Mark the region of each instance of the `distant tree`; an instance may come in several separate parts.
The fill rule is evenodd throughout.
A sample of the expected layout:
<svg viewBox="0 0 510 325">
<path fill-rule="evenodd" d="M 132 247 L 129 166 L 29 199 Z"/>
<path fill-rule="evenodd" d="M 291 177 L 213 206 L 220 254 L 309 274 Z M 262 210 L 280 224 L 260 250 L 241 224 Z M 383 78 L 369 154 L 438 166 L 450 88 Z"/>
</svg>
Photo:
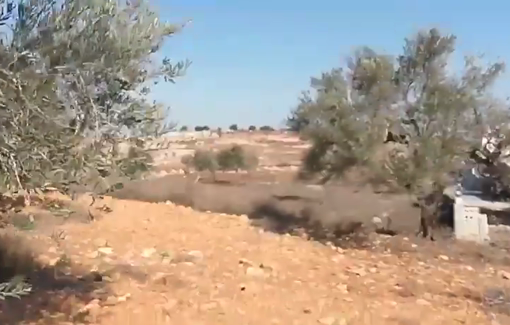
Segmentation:
<svg viewBox="0 0 510 325">
<path fill-rule="evenodd" d="M 295 132 L 299 132 L 303 131 L 305 127 L 309 126 L 309 122 L 308 115 L 310 110 L 308 109 L 312 99 L 311 99 L 307 93 L 303 93 L 303 95 L 301 98 L 301 102 L 296 109 L 292 111 L 286 122 L 287 130 Z"/>
<path fill-rule="evenodd" d="M 272 131 L 270 132 L 274 131 L 274 128 L 270 126 L 266 126 L 268 125 L 264 126 L 263 126 L 258 129 L 261 131 Z"/>
<path fill-rule="evenodd" d="M 259 160 L 255 154 L 247 152 L 242 146 L 235 144 L 229 148 L 224 149 L 218 152 L 216 158 L 218 168 L 223 171 L 244 170 L 252 170 L 258 166 Z"/>
<path fill-rule="evenodd" d="M 181 133 L 182 132 L 188 131 L 188 127 L 186 126 L 182 126 L 180 129 Z"/>
<path fill-rule="evenodd" d="M 209 171 L 214 179 L 216 178 L 216 171 L 218 168 L 218 164 L 216 159 L 216 155 L 210 150 L 197 149 L 192 155 L 186 155 L 181 158 L 181 162 L 188 168 L 193 168 L 199 172 L 205 171 Z"/>
<path fill-rule="evenodd" d="M 394 59 L 365 47 L 357 51 L 348 65 L 348 71 L 337 68 L 311 79 L 312 92 L 303 93 L 300 104 L 293 112 L 288 122 L 289 128 L 298 130 L 313 144 L 303 162 L 301 175 L 322 175 L 324 181 L 343 176 L 352 168 L 363 171 L 361 181 L 379 185 L 383 184 L 391 189 L 404 190 L 423 198 L 432 192 L 439 191 L 450 182 L 448 176 L 459 170 L 467 156 L 468 148 L 480 141 L 481 130 L 488 121 L 489 116 L 502 111 L 500 103 L 490 95 L 490 88 L 504 69 L 503 62 L 484 67 L 471 58 L 467 58 L 464 73 L 460 76 L 451 74 L 452 69 L 448 64 L 451 55 L 454 51 L 456 37 L 444 36 L 436 29 L 431 29 L 405 41 L 404 51 Z M 383 143 L 389 130 L 395 130 L 397 134 L 406 134 L 408 144 L 399 143 L 389 146 Z M 385 158 L 381 161 L 381 152 Z"/>
<path fill-rule="evenodd" d="M 253 125 L 250 125 L 248 129 L 248 131 L 256 131 L 257 129 L 257 127 Z"/>
<path fill-rule="evenodd" d="M 209 126 L 197 126 L 193 129 L 198 132 L 199 131 L 208 131 L 210 130 Z"/>
<path fill-rule="evenodd" d="M 157 136 L 165 133 L 170 129 L 165 120 L 166 109 L 160 104 L 152 102 L 148 96 L 153 84 L 162 81 L 173 81 L 185 71 L 190 62 L 177 62 L 166 57 L 160 62 L 155 54 L 182 26 L 166 24 L 145 0 L 130 3 L 125 1 L 83 1 L 63 0 L 58 2 L 42 0 L 20 1 L 1 0 L 0 25 L 5 27 L 0 43 L 0 107 L 0 119 L 2 123 L 0 130 L 0 193 L 26 193 L 49 186 L 68 193 L 76 184 L 95 192 L 103 192 L 112 188 L 125 178 L 137 178 L 151 167 L 151 158 L 143 149 L 143 141 L 139 137 Z M 130 147 L 128 158 L 124 155 L 126 146 Z M 126 135 L 133 137 L 133 141 L 126 140 Z"/>
<path fill-rule="evenodd" d="M 156 55 L 167 40 L 184 26 L 165 23 L 147 0 L 130 1 L 34 0 L 0 0 L 0 24 L 3 28 L 0 43 L 0 196 L 24 194 L 26 203 L 30 204 L 30 193 L 37 192 L 49 187 L 70 194 L 76 190 L 96 193 L 104 193 L 119 187 L 128 179 L 138 179 L 149 170 L 153 162 L 151 156 L 144 148 L 144 138 L 161 135 L 173 128 L 165 122 L 167 110 L 148 96 L 153 85 L 161 81 L 173 81 L 184 73 L 189 64 Z M 5 252 L 15 252 L 16 247 L 7 247 L 17 242 L 3 240 L 0 267 L 0 300 L 17 298 L 30 292 L 30 286 L 24 286 L 23 269 L 6 264 Z M 18 273 L 22 272 L 8 283 L 3 282 L 8 277 Z M 38 281 L 32 277 L 26 277 L 30 280 Z"/>
<path fill-rule="evenodd" d="M 229 130 L 234 131 L 238 131 L 238 125 L 236 124 L 232 124 L 231 126 L 230 124 Z"/>
</svg>

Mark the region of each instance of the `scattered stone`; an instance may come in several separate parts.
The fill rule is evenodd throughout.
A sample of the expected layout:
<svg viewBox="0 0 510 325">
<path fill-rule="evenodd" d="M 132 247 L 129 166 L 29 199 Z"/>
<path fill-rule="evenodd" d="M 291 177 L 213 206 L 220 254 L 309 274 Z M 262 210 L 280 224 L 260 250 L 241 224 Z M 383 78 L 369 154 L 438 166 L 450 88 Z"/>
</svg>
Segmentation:
<svg viewBox="0 0 510 325">
<path fill-rule="evenodd" d="M 267 275 L 263 269 L 259 267 L 248 267 L 246 270 L 246 274 L 249 276 L 259 278 L 263 278 L 267 277 Z"/>
<path fill-rule="evenodd" d="M 345 284 L 339 284 L 335 287 L 343 293 L 345 294 L 349 293 L 348 286 Z"/>
<path fill-rule="evenodd" d="M 99 257 L 100 256 L 100 252 L 99 251 L 95 251 L 86 255 L 88 256 L 86 257 L 94 259 Z"/>
<path fill-rule="evenodd" d="M 172 258 L 170 257 L 164 257 L 161 262 L 163 264 L 168 265 L 172 263 Z"/>
<path fill-rule="evenodd" d="M 239 261 L 239 263 L 240 265 L 251 266 L 255 264 L 251 261 L 243 258 L 242 258 Z"/>
<path fill-rule="evenodd" d="M 60 257 L 56 257 L 56 258 L 51 259 L 48 261 L 48 265 L 50 266 L 54 266 L 57 265 L 61 258 Z"/>
<path fill-rule="evenodd" d="M 338 263 L 344 259 L 344 256 L 342 255 L 335 255 L 337 256 L 333 256 L 331 259 L 332 262 L 337 263 Z"/>
<path fill-rule="evenodd" d="M 194 251 L 190 251 L 189 250 L 188 255 L 196 259 L 197 260 L 203 260 L 204 256 L 202 252 L 197 250 L 192 250 Z"/>
<path fill-rule="evenodd" d="M 381 218 L 377 216 L 374 216 L 372 219 L 372 224 L 378 229 L 382 228 L 383 226 L 383 222 Z"/>
<path fill-rule="evenodd" d="M 86 320 L 89 316 L 96 317 L 99 312 L 101 308 L 99 299 L 93 299 L 87 304 L 81 308 L 79 309 L 77 313 L 73 315 L 73 319 L 76 321 L 82 321 Z"/>
<path fill-rule="evenodd" d="M 117 301 L 120 302 L 124 302 L 128 300 L 131 296 L 131 295 L 132 294 L 128 293 L 126 294 L 125 294 L 121 296 L 117 297 Z"/>
<path fill-rule="evenodd" d="M 148 248 L 143 250 L 141 255 L 143 256 L 141 257 L 148 258 L 152 256 L 152 255 L 156 253 L 156 249 L 154 248 Z"/>
<path fill-rule="evenodd" d="M 416 300 L 416 303 L 419 305 L 424 306 L 428 306 L 432 304 L 428 301 L 424 299 L 419 298 L 419 299 Z"/>
<path fill-rule="evenodd" d="M 180 263 L 185 264 L 194 265 L 194 263 L 200 262 L 204 257 L 203 253 L 199 251 L 195 250 L 194 251 L 190 251 L 186 253 L 181 253 L 176 255 L 172 260 L 173 263 Z"/>
<path fill-rule="evenodd" d="M 335 317 L 326 317 L 318 320 L 318 323 L 324 325 L 335 325 L 337 322 Z"/>
<path fill-rule="evenodd" d="M 108 296 L 110 297 L 107 297 L 103 304 L 103 305 L 108 306 L 113 306 L 117 304 L 118 302 L 118 301 L 117 297 L 113 296 Z"/>
<path fill-rule="evenodd" d="M 449 257 L 444 255 L 439 255 L 438 258 L 442 260 L 447 261 L 449 260 Z"/>
<path fill-rule="evenodd" d="M 169 276 L 167 273 L 159 272 L 152 277 L 152 280 L 154 283 L 166 285 L 168 276 Z"/>
<path fill-rule="evenodd" d="M 110 247 L 101 247 L 97 249 L 98 252 L 105 255 L 109 255 L 113 254 L 113 249 Z"/>
<path fill-rule="evenodd" d="M 356 268 L 348 268 L 347 271 L 348 272 L 352 274 L 354 274 L 358 276 L 364 276 L 366 275 L 366 271 L 362 268 L 360 267 Z"/>
<path fill-rule="evenodd" d="M 510 272 L 508 272 L 503 270 L 502 269 L 499 273 L 502 278 L 508 280 L 510 279 Z"/>
</svg>

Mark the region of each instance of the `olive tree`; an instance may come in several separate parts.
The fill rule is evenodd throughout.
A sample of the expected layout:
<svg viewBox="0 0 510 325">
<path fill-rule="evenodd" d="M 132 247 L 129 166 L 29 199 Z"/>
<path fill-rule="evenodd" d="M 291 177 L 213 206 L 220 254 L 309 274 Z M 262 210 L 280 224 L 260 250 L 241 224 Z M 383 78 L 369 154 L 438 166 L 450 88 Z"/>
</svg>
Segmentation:
<svg viewBox="0 0 510 325">
<path fill-rule="evenodd" d="M 0 47 L 0 192 L 38 189 L 48 185 L 66 191 L 72 183 L 84 184 L 91 190 L 104 190 L 113 184 L 108 181 L 113 175 L 134 177 L 137 171 L 147 169 L 151 159 L 143 152 L 140 138 L 165 132 L 168 126 L 164 122 L 165 112 L 162 106 L 147 99 L 151 85 L 160 81 L 173 81 L 185 71 L 190 62 L 174 62 L 167 58 L 160 59 L 158 51 L 166 39 L 179 31 L 183 26 L 162 22 L 146 1 L 120 2 L 116 0 L 65 0 L 61 1 L 35 0 L 6 4 L 4 0 L 0 25 L 10 25 L 13 33 L 3 38 Z M 123 156 L 118 145 L 125 142 L 127 138 L 135 139 Z"/>
<path fill-rule="evenodd" d="M 433 189 L 442 189 L 450 180 L 450 176 L 459 169 L 474 141 L 480 141 L 481 131 L 491 115 L 497 112 L 508 115 L 491 94 L 491 86 L 504 69 L 504 64 L 499 62 L 485 67 L 470 57 L 466 58 L 464 71 L 460 74 L 455 73 L 449 64 L 455 48 L 455 36 L 442 34 L 436 29 L 421 32 L 404 42 L 403 53 L 394 57 L 379 53 L 367 47 L 360 48 L 348 62 L 346 69 L 336 68 L 310 80 L 312 91 L 304 92 L 299 104 L 288 120 L 288 125 L 311 141 L 312 146 L 304 159 L 301 172 L 302 176 L 320 175 L 324 181 L 345 176 L 350 171 L 356 168 L 358 178 L 364 183 L 383 185 L 392 190 L 405 190 L 415 194 L 426 194 Z M 408 144 L 384 144 L 384 139 L 388 130 L 407 135 Z"/>
<path fill-rule="evenodd" d="M 17 3 L 9 0 L 0 0 L 0 75 L 0 196 L 10 192 L 26 192 L 49 186 L 68 192 L 72 184 L 80 184 L 93 191 L 103 191 L 114 185 L 119 177 L 135 178 L 150 167 L 150 157 L 143 149 L 143 138 L 163 133 L 172 126 L 164 123 L 165 111 L 162 106 L 147 99 L 150 87 L 159 80 L 172 82 L 185 71 L 190 62 L 173 62 L 167 58 L 160 59 L 158 51 L 165 40 L 179 31 L 183 26 L 163 23 L 145 0 L 129 2 L 113 0 L 30 0 Z M 10 281 L 0 283 L 0 300 L 29 293 L 31 288 L 18 276 Z"/>
</svg>

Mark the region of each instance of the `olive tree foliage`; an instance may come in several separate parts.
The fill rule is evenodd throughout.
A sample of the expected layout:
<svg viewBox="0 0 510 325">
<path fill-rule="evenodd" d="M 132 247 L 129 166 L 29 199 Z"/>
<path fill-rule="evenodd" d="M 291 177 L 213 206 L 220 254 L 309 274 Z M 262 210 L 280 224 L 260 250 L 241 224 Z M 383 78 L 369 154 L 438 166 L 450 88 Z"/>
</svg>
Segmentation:
<svg viewBox="0 0 510 325">
<path fill-rule="evenodd" d="M 495 113 L 509 115 L 490 93 L 491 86 L 504 69 L 504 63 L 498 63 L 485 67 L 472 58 L 466 58 L 464 71 L 460 74 L 453 73 L 449 61 L 455 49 L 455 35 L 442 35 L 436 28 L 418 33 L 414 38 L 404 40 L 403 53 L 395 58 L 387 55 L 382 55 L 367 47 L 360 48 L 349 61 L 346 69 L 337 68 L 311 79 L 312 91 L 304 92 L 299 104 L 288 120 L 289 128 L 300 131 L 313 144 L 303 161 L 301 176 L 321 175 L 324 181 L 344 176 L 355 167 L 363 183 L 383 185 L 392 190 L 407 190 L 418 194 L 430 191 L 432 186 L 444 187 L 449 181 L 449 176 L 458 170 L 467 154 L 469 147 L 480 142 L 482 129 Z M 383 144 L 387 129 L 408 136 L 409 144 Z"/>
<path fill-rule="evenodd" d="M 133 141 L 124 155 L 119 154 L 126 140 L 163 133 L 168 126 L 164 122 L 165 113 L 161 106 L 146 99 L 152 84 L 162 80 L 172 82 L 185 71 L 190 62 L 174 63 L 167 58 L 158 60 L 157 53 L 167 38 L 175 34 L 183 27 L 162 22 L 145 0 L 127 2 L 112 0 L 28 0 L 17 3 L 7 3 L 3 0 L 0 24 L 11 32 L 4 35 L 0 47 L 0 192 L 30 190 L 50 186 L 66 191 L 74 183 L 84 184 L 90 190 L 102 191 L 113 185 L 118 177 L 133 177 L 150 166 L 150 158 L 141 148 L 141 140 Z"/>
</svg>

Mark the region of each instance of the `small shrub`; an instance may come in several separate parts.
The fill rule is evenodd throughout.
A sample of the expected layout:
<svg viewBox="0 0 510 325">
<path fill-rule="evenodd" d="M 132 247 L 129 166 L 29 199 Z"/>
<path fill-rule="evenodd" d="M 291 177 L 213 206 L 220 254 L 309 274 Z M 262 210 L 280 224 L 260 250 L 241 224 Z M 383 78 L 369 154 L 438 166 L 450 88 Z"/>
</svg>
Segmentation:
<svg viewBox="0 0 510 325">
<path fill-rule="evenodd" d="M 256 131 L 257 129 L 257 127 L 253 125 L 249 126 L 248 130 L 251 131 Z"/>
<path fill-rule="evenodd" d="M 234 131 L 238 131 L 238 125 L 236 124 L 232 124 L 231 126 L 230 124 L 229 130 Z"/>
<path fill-rule="evenodd" d="M 188 127 L 186 126 L 182 126 L 180 129 L 181 132 L 185 132 L 188 131 Z"/>
<path fill-rule="evenodd" d="M 238 145 L 234 145 L 227 149 L 222 150 L 217 154 L 216 158 L 218 165 L 219 169 L 224 171 L 231 170 L 250 170 L 254 168 L 258 165 L 259 161 L 257 156 L 249 153 L 244 150 L 244 148 Z"/>
<path fill-rule="evenodd" d="M 213 173 L 216 171 L 217 167 L 216 157 L 212 151 L 199 149 L 195 151 L 193 155 L 187 155 L 182 157 L 181 162 L 185 165 L 193 168 L 197 171 L 201 172 L 202 171 L 209 171 Z"/>
<path fill-rule="evenodd" d="M 190 154 L 188 154 L 181 157 L 181 163 L 188 167 L 192 167 L 192 164 L 194 155 Z"/>
<path fill-rule="evenodd" d="M 265 125 L 265 126 L 260 127 L 259 130 L 262 131 L 275 131 L 273 127 Z"/>
<path fill-rule="evenodd" d="M 210 129 L 210 127 L 208 126 L 197 126 L 193 129 L 198 132 L 201 131 L 209 131 Z"/>
</svg>

